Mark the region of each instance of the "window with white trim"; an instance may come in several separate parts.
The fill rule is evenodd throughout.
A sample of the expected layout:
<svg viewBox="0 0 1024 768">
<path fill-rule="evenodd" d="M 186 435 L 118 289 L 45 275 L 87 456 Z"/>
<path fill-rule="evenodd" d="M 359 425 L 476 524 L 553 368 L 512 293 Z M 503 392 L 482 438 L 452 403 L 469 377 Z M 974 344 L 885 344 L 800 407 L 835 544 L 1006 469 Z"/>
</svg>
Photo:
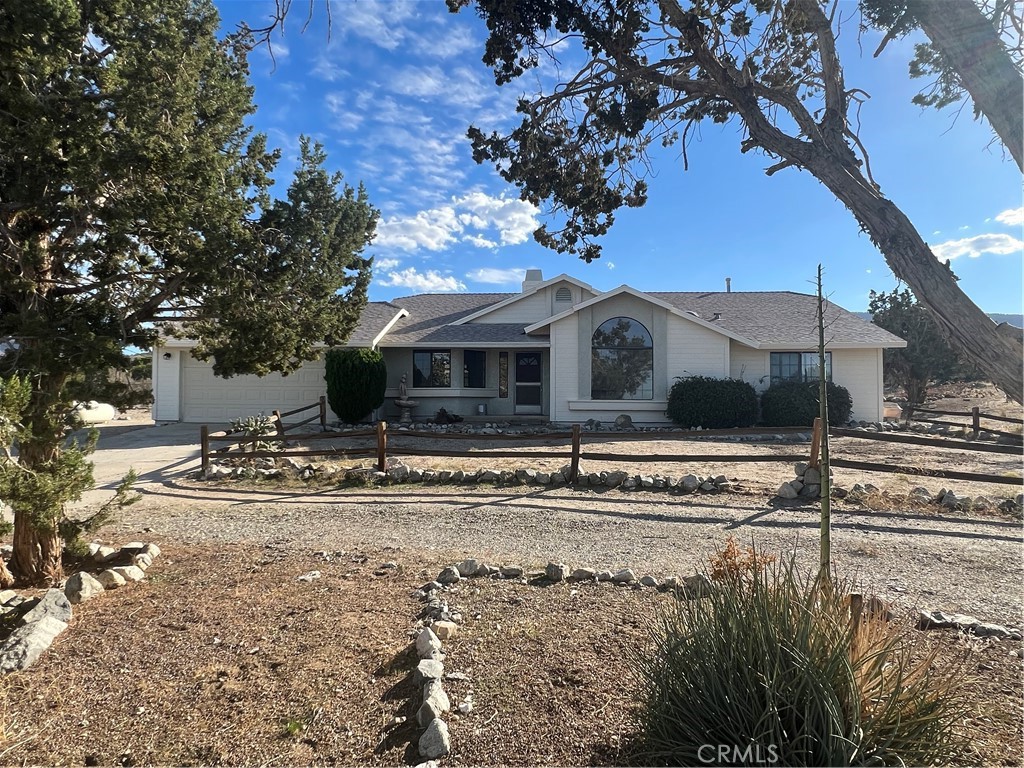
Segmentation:
<svg viewBox="0 0 1024 768">
<path fill-rule="evenodd" d="M 770 352 L 770 376 L 771 384 L 790 381 L 807 382 L 817 381 L 819 373 L 819 356 L 817 352 Z M 826 377 L 830 382 L 832 377 L 831 360 L 831 352 L 825 352 Z"/>
<path fill-rule="evenodd" d="M 601 324 L 592 337 L 591 398 L 597 400 L 653 400 L 653 339 L 645 326 L 632 318 L 624 317 L 614 317 Z"/>
</svg>

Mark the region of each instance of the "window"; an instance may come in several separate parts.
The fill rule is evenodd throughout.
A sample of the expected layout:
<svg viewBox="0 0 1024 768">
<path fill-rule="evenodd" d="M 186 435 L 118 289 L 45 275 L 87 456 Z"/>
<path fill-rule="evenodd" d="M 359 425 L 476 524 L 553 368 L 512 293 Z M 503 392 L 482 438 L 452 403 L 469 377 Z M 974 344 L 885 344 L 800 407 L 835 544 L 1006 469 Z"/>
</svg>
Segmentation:
<svg viewBox="0 0 1024 768">
<path fill-rule="evenodd" d="M 637 321 L 626 317 L 616 317 L 603 322 L 592 336 L 592 383 L 591 398 L 597 400 L 636 400 L 653 399 L 653 345 L 652 338 L 646 327 Z"/>
<path fill-rule="evenodd" d="M 571 292 L 568 287 L 561 287 L 556 291 L 555 298 L 555 302 L 571 302 L 572 298 Z"/>
<path fill-rule="evenodd" d="M 486 352 L 478 350 L 465 350 L 463 354 L 464 369 L 463 372 L 463 386 L 466 388 L 482 388 L 486 386 Z"/>
<path fill-rule="evenodd" d="M 770 357 L 770 373 L 771 383 L 790 381 L 803 381 L 807 382 L 818 381 L 819 362 L 818 352 L 771 352 Z M 826 378 L 831 381 L 831 352 L 826 352 Z"/>
<path fill-rule="evenodd" d="M 451 387 L 451 355 L 449 350 L 437 350 L 433 351 L 413 351 L 413 388 L 446 387 Z"/>
</svg>

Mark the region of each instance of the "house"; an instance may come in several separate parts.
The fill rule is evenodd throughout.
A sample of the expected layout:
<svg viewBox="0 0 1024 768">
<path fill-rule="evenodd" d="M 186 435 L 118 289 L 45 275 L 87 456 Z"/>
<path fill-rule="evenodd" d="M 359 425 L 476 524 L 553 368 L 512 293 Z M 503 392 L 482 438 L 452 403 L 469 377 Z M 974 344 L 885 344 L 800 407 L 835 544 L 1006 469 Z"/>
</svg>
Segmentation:
<svg viewBox="0 0 1024 768">
<path fill-rule="evenodd" d="M 424 294 L 368 304 L 348 346 L 380 348 L 388 365 L 388 397 L 379 415 L 394 420 L 401 376 L 406 375 L 409 397 L 418 403 L 413 418 L 429 419 L 442 407 L 452 413 L 495 417 L 532 416 L 559 422 L 608 421 L 625 412 L 637 423 L 664 423 L 669 388 L 676 378 L 694 375 L 741 378 L 761 391 L 774 380 L 817 378 L 816 296 L 791 292 L 642 292 L 625 285 L 603 293 L 566 274 L 544 281 L 540 270 L 529 270 L 519 293 Z M 311 362 L 289 376 L 217 378 L 210 364 L 192 358 L 188 339 L 169 339 L 153 352 L 155 420 L 223 423 L 240 416 L 293 408 L 316 401 L 325 392 L 323 360 Z M 829 376 L 852 393 L 854 419 L 875 421 L 882 419 L 882 351 L 907 342 L 831 303 L 826 313 Z"/>
</svg>

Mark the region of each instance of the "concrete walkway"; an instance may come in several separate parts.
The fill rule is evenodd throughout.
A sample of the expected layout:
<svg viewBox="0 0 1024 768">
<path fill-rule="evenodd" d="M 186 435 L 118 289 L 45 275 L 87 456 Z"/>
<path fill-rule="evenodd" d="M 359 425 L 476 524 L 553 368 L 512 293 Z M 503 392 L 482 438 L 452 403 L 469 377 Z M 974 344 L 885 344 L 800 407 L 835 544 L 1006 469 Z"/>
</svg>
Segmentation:
<svg viewBox="0 0 1024 768">
<path fill-rule="evenodd" d="M 136 490 L 144 494 L 162 487 L 163 483 L 199 467 L 199 425 L 173 423 L 159 426 L 145 426 L 111 435 L 103 435 L 103 427 L 96 452 L 91 457 L 94 463 L 95 488 L 85 493 L 79 505 L 90 506 L 107 501 L 118 484 L 128 471 L 134 468 L 138 475 Z"/>
</svg>

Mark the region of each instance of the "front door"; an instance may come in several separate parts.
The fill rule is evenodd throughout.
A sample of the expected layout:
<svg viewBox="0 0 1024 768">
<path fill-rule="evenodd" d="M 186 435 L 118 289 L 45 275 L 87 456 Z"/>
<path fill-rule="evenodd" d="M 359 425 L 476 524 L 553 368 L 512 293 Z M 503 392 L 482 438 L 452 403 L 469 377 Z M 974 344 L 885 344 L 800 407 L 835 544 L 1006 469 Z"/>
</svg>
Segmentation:
<svg viewBox="0 0 1024 768">
<path fill-rule="evenodd" d="M 542 414 L 542 385 L 541 352 L 516 352 L 515 357 L 515 414 Z"/>
</svg>

